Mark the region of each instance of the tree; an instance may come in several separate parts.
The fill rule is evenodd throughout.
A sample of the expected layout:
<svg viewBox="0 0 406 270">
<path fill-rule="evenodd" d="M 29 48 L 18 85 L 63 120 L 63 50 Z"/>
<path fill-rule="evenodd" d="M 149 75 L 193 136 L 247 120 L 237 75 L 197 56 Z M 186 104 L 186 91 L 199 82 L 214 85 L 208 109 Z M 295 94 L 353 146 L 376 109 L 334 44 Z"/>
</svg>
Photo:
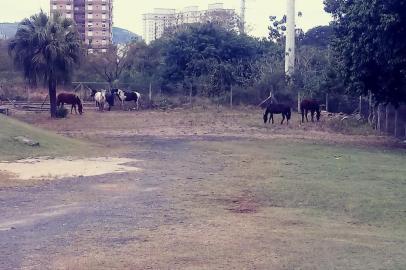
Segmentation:
<svg viewBox="0 0 406 270">
<path fill-rule="evenodd" d="M 50 18 L 42 11 L 41 12 L 23 20 L 20 24 L 16 34 L 9 44 L 9 53 L 13 58 L 16 65 L 23 70 L 23 75 L 31 85 L 37 85 L 38 81 L 42 81 L 48 85 L 50 101 L 50 111 L 52 119 L 56 117 L 56 95 L 57 85 L 63 83 L 68 82 L 71 78 L 74 65 L 79 63 L 81 54 L 81 42 L 73 21 L 57 15 Z"/>
<path fill-rule="evenodd" d="M 354 0 L 350 1 L 338 0 L 325 0 L 325 10 L 333 15 L 334 19 L 333 25 L 336 36 L 333 40 L 332 45 L 338 60 L 339 70 L 349 93 L 360 95 L 372 94 L 376 104 L 390 103 L 397 107 L 406 100 L 406 1 L 392 0 L 376 0 L 372 1 Z"/>
<path fill-rule="evenodd" d="M 138 42 L 131 46 L 128 53 L 129 67 L 130 74 L 136 73 L 142 76 L 142 79 L 148 83 L 151 91 L 152 91 L 153 82 L 159 82 L 161 73 L 159 69 L 162 61 L 161 52 L 162 48 L 160 40 L 154 40 L 149 46 L 144 42 Z"/>
<path fill-rule="evenodd" d="M 236 83 L 240 84 L 245 83 L 255 78 L 255 72 L 253 63 L 258 60 L 263 53 L 265 47 L 262 42 L 246 35 L 239 35 L 233 31 L 229 31 L 222 27 L 211 23 L 206 24 L 199 24 L 189 25 L 184 31 L 176 33 L 171 37 L 166 38 L 165 48 L 163 52 L 165 69 L 163 74 L 166 81 L 173 83 L 182 83 L 184 87 L 192 91 L 197 89 L 197 81 L 200 85 L 200 88 L 205 95 L 210 96 L 219 95 L 225 92 L 232 84 Z"/>
<path fill-rule="evenodd" d="M 334 30 L 332 26 L 318 26 L 309 30 L 305 33 L 302 41 L 302 45 L 304 45 L 322 48 L 327 48 L 330 44 L 334 36 Z"/>
<path fill-rule="evenodd" d="M 119 47 L 112 45 L 107 49 L 107 52 L 103 53 L 102 52 L 89 54 L 87 57 L 88 62 L 96 73 L 103 78 L 109 83 L 110 88 L 117 87 L 115 84 L 117 84 L 123 72 L 131 67 L 131 60 L 128 56 L 130 49 L 133 44 L 130 43 L 123 46 Z"/>
</svg>

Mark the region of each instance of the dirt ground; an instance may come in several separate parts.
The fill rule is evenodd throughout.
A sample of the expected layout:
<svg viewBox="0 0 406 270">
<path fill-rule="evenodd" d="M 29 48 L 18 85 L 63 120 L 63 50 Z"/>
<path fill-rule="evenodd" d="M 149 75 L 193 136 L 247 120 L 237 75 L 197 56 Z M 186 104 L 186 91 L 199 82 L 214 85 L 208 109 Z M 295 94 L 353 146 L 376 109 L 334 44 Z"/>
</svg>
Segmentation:
<svg viewBox="0 0 406 270">
<path fill-rule="evenodd" d="M 103 156 L 116 157 L 138 160 L 132 165 L 138 170 L 91 176 L 72 177 L 23 185 L 0 187 L 0 269 L 294 269 L 406 269 L 406 189 L 406 156 L 401 143 L 382 136 L 357 136 L 331 133 L 326 122 L 301 125 L 296 114 L 289 126 L 274 125 L 263 126 L 260 111 L 254 108 L 229 110 L 217 108 L 213 111 L 196 108 L 187 110 L 124 112 L 87 112 L 82 116 L 73 115 L 63 120 L 50 121 L 47 114 L 17 114 L 18 118 L 42 128 L 53 130 L 61 134 L 97 143 L 104 149 Z"/>
<path fill-rule="evenodd" d="M 278 138 L 300 140 L 306 139 L 326 143 L 341 143 L 359 145 L 404 147 L 403 143 L 385 136 L 369 135 L 349 135 L 333 132 L 328 124 L 330 118 L 324 113 L 320 122 L 301 124 L 300 115 L 294 112 L 289 125 L 264 125 L 262 118 L 263 111 L 259 108 L 253 107 L 239 107 L 233 110 L 215 106 L 209 108 L 197 107 L 186 109 L 181 108 L 165 111 L 118 111 L 101 113 L 87 110 L 83 116 L 70 115 L 68 119 L 56 121 L 50 121 L 48 114 L 33 114 L 17 113 L 14 117 L 43 128 L 49 129 L 68 136 L 91 139 L 101 136 L 106 137 L 117 137 L 130 135 L 139 136 L 152 136 L 172 138 L 179 138 L 193 136 L 212 136 L 233 137 L 253 139 L 261 139 Z M 275 123 L 281 120 L 279 116 L 275 116 Z"/>
</svg>

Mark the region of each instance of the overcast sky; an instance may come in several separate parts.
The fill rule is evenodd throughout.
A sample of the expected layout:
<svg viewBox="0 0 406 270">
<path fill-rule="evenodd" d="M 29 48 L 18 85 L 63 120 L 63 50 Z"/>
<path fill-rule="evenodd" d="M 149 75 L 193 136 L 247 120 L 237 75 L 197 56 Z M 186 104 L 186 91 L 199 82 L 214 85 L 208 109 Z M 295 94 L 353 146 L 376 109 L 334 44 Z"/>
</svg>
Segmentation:
<svg viewBox="0 0 406 270">
<path fill-rule="evenodd" d="M 181 9 L 186 6 L 197 5 L 202 9 L 205 9 L 209 3 L 223 2 L 226 8 L 235 8 L 239 13 L 240 7 L 240 0 L 145 0 L 114 0 L 114 25 L 120 27 L 125 28 L 138 34 L 143 35 L 142 14 L 150 12 L 156 7 Z M 286 0 L 247 0 L 247 12 L 246 10 L 247 23 L 251 29 L 250 34 L 257 36 L 267 36 L 267 28 L 269 24 L 269 15 L 281 16 L 286 13 Z M 0 22 L 13 22 L 20 21 L 24 18 L 38 12 L 41 8 L 49 13 L 49 0 L 0 0 Z M 296 8 L 303 13 L 303 17 L 298 20 L 297 25 L 305 30 L 318 25 L 327 25 L 332 18 L 323 11 L 323 0 L 296 0 Z"/>
</svg>

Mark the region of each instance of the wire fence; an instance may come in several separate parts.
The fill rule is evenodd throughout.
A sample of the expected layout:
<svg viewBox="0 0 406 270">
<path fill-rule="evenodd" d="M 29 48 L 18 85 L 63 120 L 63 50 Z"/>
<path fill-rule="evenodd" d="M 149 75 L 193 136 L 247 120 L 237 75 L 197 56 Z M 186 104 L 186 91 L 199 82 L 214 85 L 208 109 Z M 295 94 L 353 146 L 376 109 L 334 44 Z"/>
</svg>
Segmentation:
<svg viewBox="0 0 406 270">
<path fill-rule="evenodd" d="M 327 95 L 318 99 L 321 105 L 322 109 L 332 113 L 344 113 L 348 115 L 357 116 L 360 121 L 367 121 L 377 130 L 382 133 L 402 138 L 406 138 L 406 105 L 401 106 L 397 109 L 390 105 L 373 106 L 369 98 L 365 97 L 354 97 L 346 95 Z M 20 88 L 9 86 L 8 88 L 0 87 L 0 99 L 10 104 L 11 100 L 17 101 L 16 106 L 27 111 L 46 111 L 49 106 L 49 99 L 47 95 L 47 89 L 41 89 L 33 90 L 28 87 Z M 171 106 L 175 107 L 181 104 L 191 104 L 194 102 L 201 102 L 204 97 L 200 97 L 198 93 L 192 93 L 187 90 L 180 90 L 173 94 L 165 93 L 161 89 L 157 90 L 152 87 L 148 87 L 143 89 L 136 89 L 142 96 L 140 104 L 142 108 L 158 108 L 161 106 Z M 261 100 L 261 95 L 246 91 L 229 89 L 231 90 L 220 96 L 210 98 L 211 102 L 232 107 L 238 105 L 258 105 Z M 93 106 L 91 94 L 92 90 L 109 89 L 110 87 L 108 83 L 100 82 L 73 82 L 70 87 L 58 90 L 60 91 L 73 92 L 79 95 L 87 106 Z M 288 102 L 295 110 L 298 103 L 297 96 L 281 102 Z M 133 90 L 130 84 L 121 83 L 116 86 L 124 90 Z"/>
</svg>

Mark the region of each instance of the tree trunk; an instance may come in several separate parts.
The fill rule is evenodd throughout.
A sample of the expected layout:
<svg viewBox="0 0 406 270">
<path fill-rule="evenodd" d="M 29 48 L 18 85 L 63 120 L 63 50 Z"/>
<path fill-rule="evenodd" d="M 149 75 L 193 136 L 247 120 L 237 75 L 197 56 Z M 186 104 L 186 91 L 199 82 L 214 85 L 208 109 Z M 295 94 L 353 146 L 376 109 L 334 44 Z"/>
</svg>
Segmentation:
<svg viewBox="0 0 406 270">
<path fill-rule="evenodd" d="M 56 101 L 57 103 L 56 96 L 56 83 L 55 79 L 51 78 L 49 80 L 49 88 L 50 106 L 50 110 L 51 118 L 56 118 L 57 116 L 57 106 Z"/>
</svg>

